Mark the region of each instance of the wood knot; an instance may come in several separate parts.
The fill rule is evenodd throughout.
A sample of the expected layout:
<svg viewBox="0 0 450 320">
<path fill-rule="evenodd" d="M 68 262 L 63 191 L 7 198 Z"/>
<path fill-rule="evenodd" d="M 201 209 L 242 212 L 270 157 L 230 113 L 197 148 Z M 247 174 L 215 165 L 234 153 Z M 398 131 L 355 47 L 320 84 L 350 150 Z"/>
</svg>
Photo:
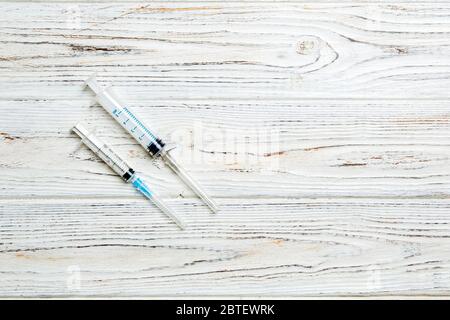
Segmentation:
<svg viewBox="0 0 450 320">
<path fill-rule="evenodd" d="M 312 53 L 315 50 L 316 46 L 315 42 L 311 40 L 304 40 L 298 42 L 295 47 L 296 53 L 303 55 L 307 55 Z"/>
</svg>

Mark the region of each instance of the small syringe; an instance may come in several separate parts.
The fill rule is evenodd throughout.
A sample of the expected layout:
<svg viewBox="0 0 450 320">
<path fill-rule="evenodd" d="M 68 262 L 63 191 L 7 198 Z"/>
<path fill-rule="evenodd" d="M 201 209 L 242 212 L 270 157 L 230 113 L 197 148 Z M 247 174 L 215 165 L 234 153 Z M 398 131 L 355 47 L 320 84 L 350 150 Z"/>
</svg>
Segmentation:
<svg viewBox="0 0 450 320">
<path fill-rule="evenodd" d="M 173 158 L 165 147 L 165 143 L 155 134 L 127 107 L 117 98 L 110 88 L 104 88 L 99 85 L 94 75 L 87 79 L 86 83 L 89 87 L 96 95 L 96 99 L 102 106 L 129 134 L 135 138 L 137 142 L 141 144 L 152 157 L 160 156 L 167 165 L 199 196 L 209 207 L 215 214 L 218 210 L 218 206 Z"/>
<path fill-rule="evenodd" d="M 72 130 L 81 138 L 83 143 L 90 149 L 115 171 L 125 182 L 129 182 L 141 193 L 150 200 L 176 223 L 181 229 L 185 228 L 184 224 L 172 211 L 154 192 L 152 192 L 142 178 L 106 144 L 92 133 L 87 130 L 83 125 L 77 124 Z"/>
</svg>

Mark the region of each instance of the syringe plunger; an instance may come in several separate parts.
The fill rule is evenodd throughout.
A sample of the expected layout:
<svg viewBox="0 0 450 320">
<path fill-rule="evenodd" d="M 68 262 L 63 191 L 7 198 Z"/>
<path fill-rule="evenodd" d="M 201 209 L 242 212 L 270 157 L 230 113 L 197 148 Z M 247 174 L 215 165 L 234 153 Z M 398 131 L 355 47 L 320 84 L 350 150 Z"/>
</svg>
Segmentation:
<svg viewBox="0 0 450 320">
<path fill-rule="evenodd" d="M 77 124 L 72 130 L 81 138 L 83 143 L 87 146 L 96 154 L 107 164 L 120 176 L 126 181 L 128 181 L 134 173 L 134 170 L 119 156 L 107 145 L 103 141 L 98 138 L 92 133 L 87 130 L 82 124 Z"/>
</svg>

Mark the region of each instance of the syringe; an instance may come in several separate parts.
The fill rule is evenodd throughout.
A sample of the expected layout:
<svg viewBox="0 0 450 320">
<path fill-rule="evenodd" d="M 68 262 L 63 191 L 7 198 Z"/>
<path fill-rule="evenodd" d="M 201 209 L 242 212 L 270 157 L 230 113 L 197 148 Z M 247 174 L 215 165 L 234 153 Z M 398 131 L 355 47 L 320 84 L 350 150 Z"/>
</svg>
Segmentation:
<svg viewBox="0 0 450 320">
<path fill-rule="evenodd" d="M 218 211 L 218 206 L 200 187 L 188 174 L 173 158 L 165 147 L 165 143 L 145 125 L 142 121 L 138 119 L 137 115 L 134 113 L 119 100 L 113 92 L 110 87 L 106 88 L 101 87 L 96 80 L 95 74 L 86 80 L 86 83 L 96 95 L 96 99 L 111 116 L 130 134 L 139 142 L 152 157 L 160 156 L 167 165 L 199 196 L 209 207 L 214 213 Z"/>
<path fill-rule="evenodd" d="M 150 200 L 167 215 L 182 229 L 184 229 L 184 223 L 178 218 L 175 215 L 169 207 L 161 200 L 158 197 L 154 192 L 152 192 L 142 178 L 106 144 L 92 133 L 90 133 L 82 124 L 77 124 L 72 130 L 81 138 L 83 143 L 88 147 L 107 164 L 126 182 L 131 182 L 134 187 L 141 193 Z"/>
</svg>

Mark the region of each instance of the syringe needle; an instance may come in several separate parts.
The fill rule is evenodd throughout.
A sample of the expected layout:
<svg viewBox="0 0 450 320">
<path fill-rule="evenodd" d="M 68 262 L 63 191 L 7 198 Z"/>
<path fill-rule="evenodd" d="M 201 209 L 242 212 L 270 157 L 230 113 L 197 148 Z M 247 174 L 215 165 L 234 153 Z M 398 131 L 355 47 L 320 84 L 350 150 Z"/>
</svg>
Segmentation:
<svg viewBox="0 0 450 320">
<path fill-rule="evenodd" d="M 139 177 L 135 175 L 131 180 L 132 185 L 140 192 L 150 200 L 162 211 L 174 221 L 180 228 L 181 229 L 185 229 L 185 225 L 173 212 L 161 199 L 152 192 L 150 190 L 143 180 Z"/>
<path fill-rule="evenodd" d="M 181 178 L 183 182 L 193 190 L 207 205 L 211 209 L 213 213 L 217 213 L 219 209 L 217 204 L 212 200 L 190 176 L 182 167 L 178 165 L 178 164 L 168 152 L 164 150 L 160 155 L 165 163 Z"/>
</svg>

